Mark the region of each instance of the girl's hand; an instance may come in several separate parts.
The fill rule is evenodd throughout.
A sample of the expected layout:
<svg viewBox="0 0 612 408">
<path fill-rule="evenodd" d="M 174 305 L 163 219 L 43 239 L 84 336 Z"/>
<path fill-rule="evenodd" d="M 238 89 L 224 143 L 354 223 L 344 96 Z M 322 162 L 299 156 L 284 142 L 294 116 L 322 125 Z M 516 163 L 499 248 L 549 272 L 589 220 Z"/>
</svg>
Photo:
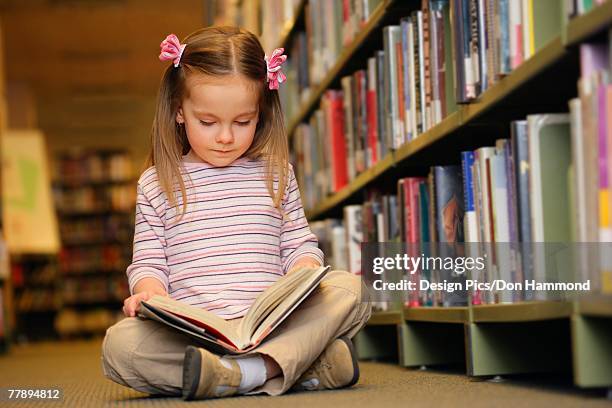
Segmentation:
<svg viewBox="0 0 612 408">
<path fill-rule="evenodd" d="M 316 268 L 320 267 L 321 266 L 319 261 L 318 260 L 314 258 L 309 256 L 305 256 L 305 257 L 299 259 L 294 265 L 287 273 L 287 275 L 288 275 L 298 270 L 303 267 Z"/>
<path fill-rule="evenodd" d="M 140 302 L 149 300 L 153 296 L 158 293 L 151 291 L 142 291 L 131 296 L 124 300 L 123 313 L 128 317 L 135 317 L 138 312 L 140 308 Z"/>
</svg>

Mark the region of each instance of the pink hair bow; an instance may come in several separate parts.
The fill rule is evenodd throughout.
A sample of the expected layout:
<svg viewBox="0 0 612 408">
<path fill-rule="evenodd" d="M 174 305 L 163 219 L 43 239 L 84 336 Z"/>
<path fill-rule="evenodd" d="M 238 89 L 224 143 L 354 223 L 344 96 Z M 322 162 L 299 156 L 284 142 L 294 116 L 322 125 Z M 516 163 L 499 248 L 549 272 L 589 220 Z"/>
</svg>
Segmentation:
<svg viewBox="0 0 612 408">
<path fill-rule="evenodd" d="M 281 66 L 286 60 L 288 56 L 284 55 L 283 56 L 284 48 L 276 48 L 272 53 L 271 57 L 265 56 L 265 59 L 267 67 L 267 82 L 269 82 L 269 89 L 279 89 L 279 83 L 283 83 L 286 79 L 285 74 L 281 70 Z"/>
<path fill-rule="evenodd" d="M 161 51 L 159 58 L 161 61 L 172 60 L 174 64 L 174 67 L 179 67 L 180 60 L 186 44 L 181 44 L 179 40 L 176 35 L 170 34 L 160 43 Z"/>
</svg>

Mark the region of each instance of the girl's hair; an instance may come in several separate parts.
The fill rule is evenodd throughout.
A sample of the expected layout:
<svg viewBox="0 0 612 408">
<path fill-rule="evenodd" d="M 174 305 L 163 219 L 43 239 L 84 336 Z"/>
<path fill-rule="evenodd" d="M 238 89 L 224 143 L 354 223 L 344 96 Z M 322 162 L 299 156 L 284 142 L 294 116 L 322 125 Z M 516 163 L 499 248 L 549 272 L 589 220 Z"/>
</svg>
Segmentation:
<svg viewBox="0 0 612 408">
<path fill-rule="evenodd" d="M 155 166 L 159 182 L 172 207 L 179 207 L 175 187 L 179 187 L 183 204 L 180 219 L 186 211 L 187 196 L 184 182 L 181 173 L 182 156 L 188 153 L 190 147 L 184 127 L 176 123 L 176 115 L 181 102 L 189 91 L 186 87 L 186 81 L 189 76 L 202 74 L 216 77 L 239 74 L 253 81 L 255 91 L 259 93 L 259 114 L 253 142 L 244 155 L 250 159 L 264 159 L 266 185 L 275 207 L 281 210 L 281 203 L 287 183 L 288 171 L 288 144 L 279 96 L 277 90 L 270 90 L 266 81 L 267 69 L 264 50 L 256 36 L 247 30 L 230 26 L 212 26 L 195 31 L 184 39 L 186 46 L 180 58 L 180 64 L 177 68 L 171 63 L 165 71 L 159 89 L 151 135 L 151 148 L 147 161 L 147 167 Z M 275 174 L 278 178 L 277 192 L 274 191 Z"/>
</svg>

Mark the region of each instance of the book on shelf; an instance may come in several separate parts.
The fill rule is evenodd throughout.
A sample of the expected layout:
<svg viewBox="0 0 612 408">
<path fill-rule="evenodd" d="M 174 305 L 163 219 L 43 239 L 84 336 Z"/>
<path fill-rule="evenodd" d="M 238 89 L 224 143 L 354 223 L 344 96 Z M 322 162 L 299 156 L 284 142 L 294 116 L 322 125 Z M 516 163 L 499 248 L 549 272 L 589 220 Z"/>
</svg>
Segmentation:
<svg viewBox="0 0 612 408">
<path fill-rule="evenodd" d="M 139 316 L 155 320 L 181 331 L 211 350 L 220 353 L 240 354 L 251 350 L 259 345 L 269 335 L 315 290 L 330 268 L 330 266 L 315 268 L 301 268 L 281 278 L 259 295 L 239 324 L 235 326 L 211 312 L 170 298 L 166 296 L 155 295 L 146 301 L 142 301 Z"/>
<path fill-rule="evenodd" d="M 362 209 L 362 205 L 352 205 L 343 207 L 344 220 L 346 235 L 346 244 L 347 250 L 349 271 L 354 274 L 358 275 L 362 275 L 361 262 L 361 249 L 360 245 L 364 238 L 363 232 Z"/>
</svg>

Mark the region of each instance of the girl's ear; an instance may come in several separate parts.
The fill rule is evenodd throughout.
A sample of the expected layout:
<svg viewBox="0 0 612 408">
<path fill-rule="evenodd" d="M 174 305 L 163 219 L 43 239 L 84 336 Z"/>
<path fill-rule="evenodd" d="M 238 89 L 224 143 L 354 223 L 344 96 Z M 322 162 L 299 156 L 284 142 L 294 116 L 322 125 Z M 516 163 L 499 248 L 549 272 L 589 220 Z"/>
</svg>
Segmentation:
<svg viewBox="0 0 612 408">
<path fill-rule="evenodd" d="M 179 107 L 176 114 L 176 122 L 179 124 L 184 124 L 185 122 L 185 121 L 183 113 L 182 106 L 179 106 Z"/>
</svg>

